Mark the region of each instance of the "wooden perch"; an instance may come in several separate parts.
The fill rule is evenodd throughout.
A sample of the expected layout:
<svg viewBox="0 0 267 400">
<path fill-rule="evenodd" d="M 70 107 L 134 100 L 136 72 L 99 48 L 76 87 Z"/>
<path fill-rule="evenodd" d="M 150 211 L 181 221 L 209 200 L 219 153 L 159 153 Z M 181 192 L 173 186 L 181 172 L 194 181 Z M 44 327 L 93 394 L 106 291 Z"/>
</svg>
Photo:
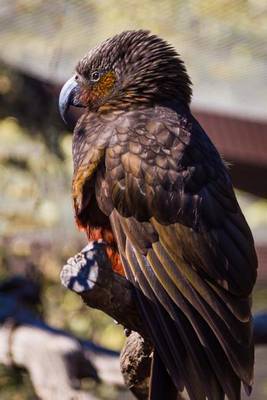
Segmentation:
<svg viewBox="0 0 267 400">
<path fill-rule="evenodd" d="M 150 372 L 152 345 L 148 334 L 145 330 L 135 303 L 134 294 L 131 283 L 123 277 L 113 272 L 109 261 L 106 255 L 104 244 L 100 242 L 91 242 L 79 253 L 68 260 L 61 273 L 61 281 L 64 286 L 80 295 L 85 303 L 89 306 L 103 311 L 125 327 L 128 338 L 121 354 L 121 369 L 126 385 L 135 395 L 138 399 L 143 400 L 147 399 L 148 393 L 148 383 Z"/>
<path fill-rule="evenodd" d="M 133 393 L 138 399 L 142 400 L 146 400 L 148 397 L 148 392 L 150 372 L 151 362 L 151 357 L 153 348 L 150 342 L 145 340 L 136 332 L 132 332 L 127 338 L 124 346 L 121 353 L 121 371 L 125 381 L 126 385 Z"/>
<path fill-rule="evenodd" d="M 79 253 L 68 260 L 61 273 L 61 281 L 64 286 L 80 295 L 85 303 L 91 307 L 99 309 L 107 314 L 129 330 L 133 330 L 138 332 L 143 336 L 147 337 L 148 335 L 145 331 L 137 309 L 135 305 L 134 296 L 131 283 L 123 277 L 113 272 L 105 251 L 105 245 L 100 242 L 91 242 Z"/>
<path fill-rule="evenodd" d="M 80 295 L 83 300 L 88 306 L 99 309 L 109 315 L 125 327 L 128 335 L 126 342 L 121 354 L 121 370 L 126 384 L 139 400 L 147 400 L 152 348 L 148 333 L 144 331 L 144 327 L 138 313 L 131 284 L 123 277 L 113 272 L 110 264 L 105 252 L 103 243 L 97 242 L 91 242 L 77 255 L 68 260 L 67 264 L 63 268 L 61 274 L 61 281 L 64 286 Z M 267 343 L 267 314 L 255 316 L 255 330 L 254 335 L 256 344 Z M 178 397 L 181 399 L 185 397 Z"/>
<path fill-rule="evenodd" d="M 37 285 L 23 278 L 14 278 L 0 285 L 0 302 L 1 306 L 0 313 L 0 362 L 7 366 L 13 366 L 22 367 L 28 370 L 36 393 L 42 400 L 74 400 L 97 400 L 94 396 L 84 391 L 79 390 L 81 377 L 90 377 L 95 380 L 123 386 L 123 381 L 120 370 L 119 354 L 96 345 L 89 341 L 81 340 L 61 330 L 53 328 L 45 323 L 29 307 L 38 302 L 39 295 Z"/>
</svg>

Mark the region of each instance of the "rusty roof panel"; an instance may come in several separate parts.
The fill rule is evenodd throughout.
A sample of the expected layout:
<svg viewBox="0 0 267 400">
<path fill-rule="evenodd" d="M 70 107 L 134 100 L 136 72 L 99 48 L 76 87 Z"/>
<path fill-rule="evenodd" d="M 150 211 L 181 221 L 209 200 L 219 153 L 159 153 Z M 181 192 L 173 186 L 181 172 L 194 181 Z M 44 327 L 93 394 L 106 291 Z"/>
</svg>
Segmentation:
<svg viewBox="0 0 267 400">
<path fill-rule="evenodd" d="M 267 123 L 259 122 L 251 120 L 246 120 L 219 114 L 212 113 L 195 110 L 194 114 L 226 160 L 230 162 L 237 162 L 262 166 L 267 166 Z"/>
</svg>

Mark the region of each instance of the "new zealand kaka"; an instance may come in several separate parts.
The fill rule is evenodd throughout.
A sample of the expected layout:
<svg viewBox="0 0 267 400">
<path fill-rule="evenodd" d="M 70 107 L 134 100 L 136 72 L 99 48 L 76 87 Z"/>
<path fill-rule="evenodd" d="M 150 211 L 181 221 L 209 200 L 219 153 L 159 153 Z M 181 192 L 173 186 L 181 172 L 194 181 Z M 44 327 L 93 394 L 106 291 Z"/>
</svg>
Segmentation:
<svg viewBox="0 0 267 400">
<path fill-rule="evenodd" d="M 227 169 L 218 152 L 190 111 L 191 83 L 183 63 L 173 47 L 147 30 L 122 32 L 92 50 L 78 63 L 75 74 L 62 88 L 59 101 L 60 112 L 64 119 L 70 105 L 86 108 L 74 128 L 73 147 L 74 171 L 72 190 L 76 220 L 79 227 L 86 231 L 89 240 L 103 240 L 115 271 L 124 274 L 134 285 L 141 314 L 154 342 L 154 358 L 150 389 L 150 399 L 171 399 L 171 381 L 176 392 L 186 390 L 191 400 L 220 400 L 226 397 L 230 400 L 240 400 L 241 381 L 247 393 L 251 392 L 253 377 L 254 349 L 252 336 L 251 293 L 256 277 L 257 261 L 252 235 L 236 199 Z"/>
</svg>

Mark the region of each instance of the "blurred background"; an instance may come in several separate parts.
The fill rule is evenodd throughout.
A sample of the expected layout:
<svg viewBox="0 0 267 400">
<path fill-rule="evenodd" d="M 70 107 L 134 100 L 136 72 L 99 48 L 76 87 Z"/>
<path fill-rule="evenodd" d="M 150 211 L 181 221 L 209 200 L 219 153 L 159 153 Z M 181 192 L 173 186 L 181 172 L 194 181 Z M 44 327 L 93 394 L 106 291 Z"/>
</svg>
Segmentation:
<svg viewBox="0 0 267 400">
<path fill-rule="evenodd" d="M 254 294 L 254 312 L 267 309 L 267 57 L 267 0 L 187 0 L 127 0 L 123 2 L 112 0 L 0 0 L 0 236 L 0 286 L 13 276 L 25 277 L 38 286 L 40 295 L 38 311 L 47 323 L 56 328 L 60 328 L 114 350 L 120 350 L 124 340 L 123 329 L 102 313 L 85 307 L 78 296 L 64 289 L 60 284 L 59 273 L 66 259 L 79 251 L 85 244 L 85 240 L 74 225 L 70 191 L 72 169 L 71 148 L 72 137 L 60 120 L 57 109 L 57 98 L 62 82 L 72 74 L 76 63 L 90 48 L 106 38 L 127 29 L 145 28 L 165 38 L 174 45 L 185 62 L 194 85 L 192 110 L 225 159 L 231 164 L 230 171 L 242 209 L 254 234 L 259 260 L 259 279 Z M 7 367 L 0 364 L 0 399 L 24 400 L 37 398 L 28 375 L 24 370 Z M 257 347 L 255 388 L 250 400 L 267 399 L 267 347 Z M 126 395 L 119 394 L 115 387 L 90 387 L 102 399 L 126 399 Z M 3 297 L 0 293 L 0 322 L 5 320 Z"/>
</svg>

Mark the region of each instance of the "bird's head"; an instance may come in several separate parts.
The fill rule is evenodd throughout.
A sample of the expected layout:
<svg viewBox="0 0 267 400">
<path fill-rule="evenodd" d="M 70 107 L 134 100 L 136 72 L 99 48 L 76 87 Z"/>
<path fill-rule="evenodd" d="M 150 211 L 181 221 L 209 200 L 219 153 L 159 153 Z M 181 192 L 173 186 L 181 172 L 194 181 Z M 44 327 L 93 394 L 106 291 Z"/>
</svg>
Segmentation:
<svg viewBox="0 0 267 400">
<path fill-rule="evenodd" d="M 63 120 L 70 105 L 87 108 L 92 111 L 106 111 L 110 109 L 127 109 L 136 107 L 142 104 L 157 104 L 165 100 L 178 100 L 185 104 L 189 104 L 191 97 L 191 82 L 184 65 L 174 48 L 163 40 L 147 31 L 140 30 L 136 31 L 126 31 L 107 40 L 92 50 L 78 62 L 75 75 L 66 82 L 61 91 L 59 101 L 59 107 Z"/>
</svg>

